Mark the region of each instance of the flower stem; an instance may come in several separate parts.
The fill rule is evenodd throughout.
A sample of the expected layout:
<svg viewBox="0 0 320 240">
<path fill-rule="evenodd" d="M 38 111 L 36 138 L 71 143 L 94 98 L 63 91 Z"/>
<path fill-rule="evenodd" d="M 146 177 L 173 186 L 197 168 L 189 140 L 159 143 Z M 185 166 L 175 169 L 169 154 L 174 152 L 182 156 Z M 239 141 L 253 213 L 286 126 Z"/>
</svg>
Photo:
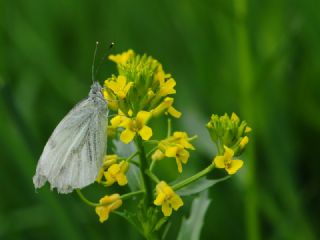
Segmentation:
<svg viewBox="0 0 320 240">
<path fill-rule="evenodd" d="M 168 126 L 167 133 L 167 137 L 168 139 L 171 135 L 172 129 L 171 118 L 168 118 Z"/>
<path fill-rule="evenodd" d="M 147 175 L 145 171 L 148 170 L 148 164 L 146 156 L 145 151 L 142 140 L 140 136 L 137 136 L 136 138 L 136 142 L 139 153 L 140 161 L 140 169 L 142 180 L 144 187 L 146 195 L 145 196 L 145 200 L 146 206 L 148 206 L 152 204 L 152 196 L 153 196 L 152 192 L 152 188 L 151 181 L 149 180 Z"/>
<path fill-rule="evenodd" d="M 187 186 L 188 185 L 194 182 L 207 174 L 215 168 L 215 166 L 214 164 L 210 164 L 210 165 L 201 171 L 194 175 L 172 186 L 173 191 L 174 190 L 177 190 Z"/>
<path fill-rule="evenodd" d="M 158 177 L 149 170 L 146 170 L 145 172 L 155 183 L 159 183 L 160 181 Z"/>
</svg>

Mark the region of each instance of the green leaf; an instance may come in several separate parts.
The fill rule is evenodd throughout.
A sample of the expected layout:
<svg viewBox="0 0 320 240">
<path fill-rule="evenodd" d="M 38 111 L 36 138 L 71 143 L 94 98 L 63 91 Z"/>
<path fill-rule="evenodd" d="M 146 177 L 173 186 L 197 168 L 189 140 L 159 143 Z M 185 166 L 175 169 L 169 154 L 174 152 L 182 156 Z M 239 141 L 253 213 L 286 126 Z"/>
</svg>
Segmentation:
<svg viewBox="0 0 320 240">
<path fill-rule="evenodd" d="M 211 201 L 208 197 L 208 191 L 206 191 L 201 193 L 198 197 L 193 200 L 190 215 L 188 219 L 184 218 L 182 221 L 181 227 L 178 235 L 177 240 L 199 240 L 202 227 L 203 227 L 204 219 L 207 210 Z"/>
<path fill-rule="evenodd" d="M 176 192 L 178 195 L 183 196 L 187 196 L 191 195 L 196 194 L 205 190 L 220 182 L 224 181 L 230 178 L 230 176 L 228 176 L 218 179 L 214 179 L 212 180 L 205 177 L 201 178 L 188 186 L 184 188 L 177 191 Z"/>
</svg>

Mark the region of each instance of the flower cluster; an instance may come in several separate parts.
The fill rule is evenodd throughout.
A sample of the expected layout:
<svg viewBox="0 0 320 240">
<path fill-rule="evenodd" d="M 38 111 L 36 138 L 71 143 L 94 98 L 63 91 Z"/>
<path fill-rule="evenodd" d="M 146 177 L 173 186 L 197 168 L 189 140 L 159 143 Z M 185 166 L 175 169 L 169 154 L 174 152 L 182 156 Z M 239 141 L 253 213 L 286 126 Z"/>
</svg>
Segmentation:
<svg viewBox="0 0 320 240">
<path fill-rule="evenodd" d="M 211 116 L 211 120 L 207 123 L 207 128 L 210 134 L 211 138 L 216 145 L 218 150 L 219 155 L 214 158 L 213 162 L 217 168 L 223 168 L 230 174 L 234 174 L 241 168 L 243 164 L 243 160 L 233 160 L 232 158 L 235 156 L 240 156 L 249 141 L 249 137 L 245 135 L 250 132 L 251 128 L 247 125 L 246 121 L 240 121 L 239 117 L 233 112 L 230 118 L 227 113 L 222 116 L 214 115 Z"/>
<path fill-rule="evenodd" d="M 160 177 L 153 171 L 157 162 L 166 158 L 175 159 L 178 173 L 182 173 L 183 169 L 190 159 L 190 151 L 195 149 L 192 143 L 198 136 L 189 137 L 187 133 L 182 131 L 171 131 L 171 117 L 180 118 L 182 113 L 173 107 L 176 82 L 172 76 L 164 71 L 162 65 L 156 60 L 150 56 L 136 54 L 132 49 L 123 53 L 109 56 L 110 60 L 116 63 L 118 74 L 106 79 L 104 83 L 103 94 L 108 103 L 108 107 L 116 114 L 111 120 L 107 131 L 109 138 L 119 138 L 124 144 L 135 143 L 135 145 L 130 145 L 131 156 L 127 157 L 122 157 L 114 154 L 106 155 L 103 164 L 95 181 L 107 188 L 106 191 L 113 191 L 112 185 L 125 186 L 131 178 L 127 179 L 127 172 L 131 171 L 130 176 L 140 174 L 139 178 L 141 182 L 139 189 L 121 195 L 117 193 L 106 195 L 100 199 L 99 204 L 84 200 L 95 208 L 101 222 L 107 221 L 110 213 L 120 207 L 123 201 L 134 196 L 140 201 L 134 212 L 127 209 L 117 212 L 135 225 L 146 238 L 150 239 L 150 234 L 157 231 L 170 215 L 184 205 L 183 201 L 176 191 L 204 177 L 215 168 L 222 168 L 230 175 L 235 174 L 243 165 L 243 160 L 237 159 L 245 149 L 249 139 L 247 135 L 251 130 L 245 121 L 240 121 L 239 117 L 234 113 L 229 117 L 227 113 L 223 116 L 213 115 L 206 127 L 217 149 L 218 153 L 206 168 L 189 177 L 170 185 L 166 182 L 165 177 Z M 161 116 L 168 116 L 167 136 L 163 139 L 150 139 L 153 137 L 152 120 Z M 122 190 L 130 189 L 130 185 Z M 134 169 L 133 164 L 138 165 Z M 80 192 L 79 197 L 83 198 Z"/>
<path fill-rule="evenodd" d="M 155 161 L 160 160 L 166 157 L 171 158 L 175 158 L 178 168 L 179 173 L 183 172 L 182 171 L 182 163 L 185 164 L 187 163 L 190 155 L 188 151 L 189 150 L 193 150 L 195 149 L 191 143 L 190 142 L 191 138 L 189 138 L 186 132 L 174 132 L 173 135 L 159 142 L 158 147 L 158 148 L 154 153 L 152 156 L 152 160 Z"/>
</svg>

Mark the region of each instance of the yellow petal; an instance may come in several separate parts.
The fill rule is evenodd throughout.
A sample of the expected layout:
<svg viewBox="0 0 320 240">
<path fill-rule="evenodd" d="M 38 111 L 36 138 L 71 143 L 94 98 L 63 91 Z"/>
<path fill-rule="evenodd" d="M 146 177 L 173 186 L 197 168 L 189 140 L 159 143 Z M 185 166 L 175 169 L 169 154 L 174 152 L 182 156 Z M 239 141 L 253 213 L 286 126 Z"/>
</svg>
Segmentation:
<svg viewBox="0 0 320 240">
<path fill-rule="evenodd" d="M 162 204 L 162 211 L 165 217 L 166 216 L 170 216 L 172 213 L 172 209 L 169 205 L 169 203 L 165 202 Z"/>
<path fill-rule="evenodd" d="M 143 140 L 149 140 L 151 138 L 152 134 L 152 130 L 151 128 L 147 126 L 143 126 L 141 130 L 139 131 L 139 135 L 141 136 Z"/>
<path fill-rule="evenodd" d="M 173 147 L 167 147 L 166 150 L 165 155 L 168 157 L 175 157 L 177 153 L 178 149 L 179 148 L 175 146 Z"/>
<path fill-rule="evenodd" d="M 225 151 L 224 156 L 226 160 L 230 160 L 233 156 L 234 155 L 234 151 L 232 149 L 227 147 L 228 146 L 224 146 Z"/>
<path fill-rule="evenodd" d="M 184 149 L 182 149 L 178 152 L 179 158 L 184 164 L 187 163 L 188 159 L 190 155 L 188 151 Z"/>
<path fill-rule="evenodd" d="M 181 173 L 182 171 L 182 164 L 179 158 L 176 158 L 176 163 L 178 168 L 178 172 Z"/>
<path fill-rule="evenodd" d="M 181 198 L 176 193 L 170 200 L 172 208 L 175 210 L 178 210 L 182 205 L 183 207 L 183 202 Z"/>
<path fill-rule="evenodd" d="M 143 125 L 148 121 L 152 114 L 149 112 L 145 111 L 141 111 L 137 114 L 136 121 L 140 123 L 142 124 L 140 125 Z"/>
<path fill-rule="evenodd" d="M 135 135 L 135 132 L 132 131 L 128 129 L 126 129 L 121 133 L 120 138 L 120 140 L 125 143 L 127 144 L 128 143 L 132 141 Z"/>
<path fill-rule="evenodd" d="M 96 212 L 99 217 L 99 221 L 102 223 L 108 219 L 109 217 L 109 210 L 108 206 L 99 206 L 101 207 L 96 207 L 95 212 L 96 210 Z"/>
<path fill-rule="evenodd" d="M 235 174 L 243 165 L 243 161 L 241 160 L 232 160 L 230 165 L 227 169 L 226 167 L 226 171 L 229 173 L 227 174 Z"/>
<path fill-rule="evenodd" d="M 162 160 L 165 156 L 163 152 L 161 150 L 157 149 L 153 154 L 151 158 L 152 158 L 153 161 L 157 161 Z"/>
<path fill-rule="evenodd" d="M 240 148 L 241 149 L 242 149 L 246 146 L 249 141 L 249 138 L 247 136 L 243 137 L 243 138 L 240 142 L 239 144 Z"/>
<path fill-rule="evenodd" d="M 104 175 L 106 179 L 106 185 L 109 186 L 113 185 L 115 183 L 115 179 L 114 178 L 109 172 L 105 172 Z"/>
<path fill-rule="evenodd" d="M 168 113 L 172 116 L 176 118 L 180 118 L 182 114 L 182 113 L 178 111 L 173 107 L 172 106 L 168 108 Z"/>
<path fill-rule="evenodd" d="M 214 159 L 214 163 L 217 168 L 225 168 L 225 162 L 224 164 L 225 158 L 224 156 L 216 156 Z"/>
<path fill-rule="evenodd" d="M 102 167 L 99 171 L 98 176 L 97 174 L 96 180 L 99 184 L 100 183 L 104 174 L 104 170 Z"/>
<path fill-rule="evenodd" d="M 155 198 L 154 203 L 156 206 L 160 206 L 163 202 L 165 199 L 166 195 L 163 193 L 159 192 L 157 195 L 156 200 Z"/>
<path fill-rule="evenodd" d="M 125 85 L 126 85 L 126 81 L 127 81 L 125 76 L 119 75 L 117 78 L 117 82 L 120 89 L 124 89 Z"/>
<path fill-rule="evenodd" d="M 125 175 L 125 174 L 120 173 L 122 174 L 117 174 L 116 179 L 119 185 L 122 186 L 126 185 L 128 183 L 127 178 Z"/>
</svg>

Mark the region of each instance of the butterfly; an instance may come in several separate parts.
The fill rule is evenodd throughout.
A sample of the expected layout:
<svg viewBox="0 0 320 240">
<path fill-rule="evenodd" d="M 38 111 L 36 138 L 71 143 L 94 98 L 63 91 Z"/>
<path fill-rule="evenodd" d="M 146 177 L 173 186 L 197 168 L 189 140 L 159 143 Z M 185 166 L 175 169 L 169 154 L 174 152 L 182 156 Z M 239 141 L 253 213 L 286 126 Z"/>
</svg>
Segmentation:
<svg viewBox="0 0 320 240">
<path fill-rule="evenodd" d="M 56 188 L 59 193 L 69 193 L 76 189 L 80 189 L 94 182 L 103 163 L 107 143 L 106 130 L 108 122 L 108 106 L 107 101 L 103 98 L 102 88 L 98 82 L 94 82 L 91 87 L 88 98 L 78 103 L 63 119 L 57 126 L 46 144 L 38 162 L 35 175 L 33 181 L 35 188 L 40 188 L 48 181 L 52 189 Z"/>
</svg>

